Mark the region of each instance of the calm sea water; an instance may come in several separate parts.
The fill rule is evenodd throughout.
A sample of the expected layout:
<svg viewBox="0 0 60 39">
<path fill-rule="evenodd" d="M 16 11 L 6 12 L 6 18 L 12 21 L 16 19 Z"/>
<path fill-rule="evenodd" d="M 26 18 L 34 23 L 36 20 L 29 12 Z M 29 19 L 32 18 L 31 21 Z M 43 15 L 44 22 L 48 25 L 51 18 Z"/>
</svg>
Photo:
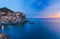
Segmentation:
<svg viewBox="0 0 60 39">
<path fill-rule="evenodd" d="M 27 23 L 23 25 L 11 25 L 5 26 L 4 30 L 1 32 L 4 32 L 4 34 L 8 35 L 12 38 L 10 39 L 60 39 L 60 19 L 55 19 L 49 18 L 51 19 L 45 18 L 29 18 L 31 19 L 27 19 L 30 20 L 32 22 L 34 22 L 34 24 Z M 0 31 L 1 31 L 1 30 L 0 29 Z"/>
</svg>

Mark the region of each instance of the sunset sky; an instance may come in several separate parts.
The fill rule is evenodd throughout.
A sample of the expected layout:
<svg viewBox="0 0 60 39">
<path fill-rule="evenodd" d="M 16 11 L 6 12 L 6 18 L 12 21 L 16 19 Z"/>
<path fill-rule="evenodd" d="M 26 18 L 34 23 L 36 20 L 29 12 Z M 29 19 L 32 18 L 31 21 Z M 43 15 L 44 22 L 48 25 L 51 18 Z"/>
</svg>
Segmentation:
<svg viewBox="0 0 60 39">
<path fill-rule="evenodd" d="M 17 11 L 25 12 L 23 13 L 29 18 L 60 18 L 60 0 L 0 0 L 0 8 L 5 7 L 6 7 L 16 12 Z"/>
</svg>

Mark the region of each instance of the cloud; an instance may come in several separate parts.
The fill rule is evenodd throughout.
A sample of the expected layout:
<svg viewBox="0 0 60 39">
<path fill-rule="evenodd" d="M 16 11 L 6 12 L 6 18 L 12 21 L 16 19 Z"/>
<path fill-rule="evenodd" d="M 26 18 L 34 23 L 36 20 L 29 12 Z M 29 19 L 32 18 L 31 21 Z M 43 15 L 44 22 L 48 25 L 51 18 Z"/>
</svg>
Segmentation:
<svg viewBox="0 0 60 39">
<path fill-rule="evenodd" d="M 9 0 L 3 1 L 5 0 L 0 0 L 0 7 L 7 7 L 12 10 L 16 11 L 20 11 L 24 12 L 24 14 L 28 17 L 34 17 L 38 18 L 39 17 L 49 16 L 56 13 L 60 11 L 60 0 Z"/>
<path fill-rule="evenodd" d="M 34 17 L 35 16 L 31 16 L 35 18 L 35 17 L 38 18 L 60 18 L 60 1 L 55 1 L 57 2 L 53 2 L 53 4 L 51 4 L 48 6 L 44 8 L 44 10 L 36 12 L 38 13 L 38 15 Z M 58 12 L 59 12 L 59 13 L 58 14 Z"/>
</svg>

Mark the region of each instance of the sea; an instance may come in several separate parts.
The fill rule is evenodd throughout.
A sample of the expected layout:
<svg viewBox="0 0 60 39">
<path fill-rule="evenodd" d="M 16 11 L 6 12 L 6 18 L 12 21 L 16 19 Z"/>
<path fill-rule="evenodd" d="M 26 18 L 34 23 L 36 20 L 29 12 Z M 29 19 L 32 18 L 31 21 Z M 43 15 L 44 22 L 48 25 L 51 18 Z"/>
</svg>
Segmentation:
<svg viewBox="0 0 60 39">
<path fill-rule="evenodd" d="M 9 39 L 60 39 L 60 18 L 28 18 L 29 21 L 31 21 L 21 25 L 4 25 L 4 29 L 3 31 L 0 27 L 0 32 L 2 32 L 7 36 L 11 38 Z M 30 23 L 31 22 L 33 23 Z"/>
</svg>

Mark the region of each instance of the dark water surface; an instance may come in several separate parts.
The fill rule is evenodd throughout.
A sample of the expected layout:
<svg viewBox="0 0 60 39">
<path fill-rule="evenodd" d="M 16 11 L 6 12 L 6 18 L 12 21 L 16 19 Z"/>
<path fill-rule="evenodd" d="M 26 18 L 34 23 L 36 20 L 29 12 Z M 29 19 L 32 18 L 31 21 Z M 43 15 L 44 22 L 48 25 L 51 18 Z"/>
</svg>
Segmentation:
<svg viewBox="0 0 60 39">
<path fill-rule="evenodd" d="M 53 19 L 49 18 L 51 19 L 45 18 L 32 18 L 30 19 L 29 20 L 35 23 L 33 24 L 27 23 L 21 26 L 22 25 L 11 25 L 5 26 L 4 31 L 3 31 L 5 34 L 10 36 L 11 38 L 12 39 L 60 39 L 60 19 Z M 0 29 L 0 31 L 1 31 L 1 30 Z"/>
</svg>

